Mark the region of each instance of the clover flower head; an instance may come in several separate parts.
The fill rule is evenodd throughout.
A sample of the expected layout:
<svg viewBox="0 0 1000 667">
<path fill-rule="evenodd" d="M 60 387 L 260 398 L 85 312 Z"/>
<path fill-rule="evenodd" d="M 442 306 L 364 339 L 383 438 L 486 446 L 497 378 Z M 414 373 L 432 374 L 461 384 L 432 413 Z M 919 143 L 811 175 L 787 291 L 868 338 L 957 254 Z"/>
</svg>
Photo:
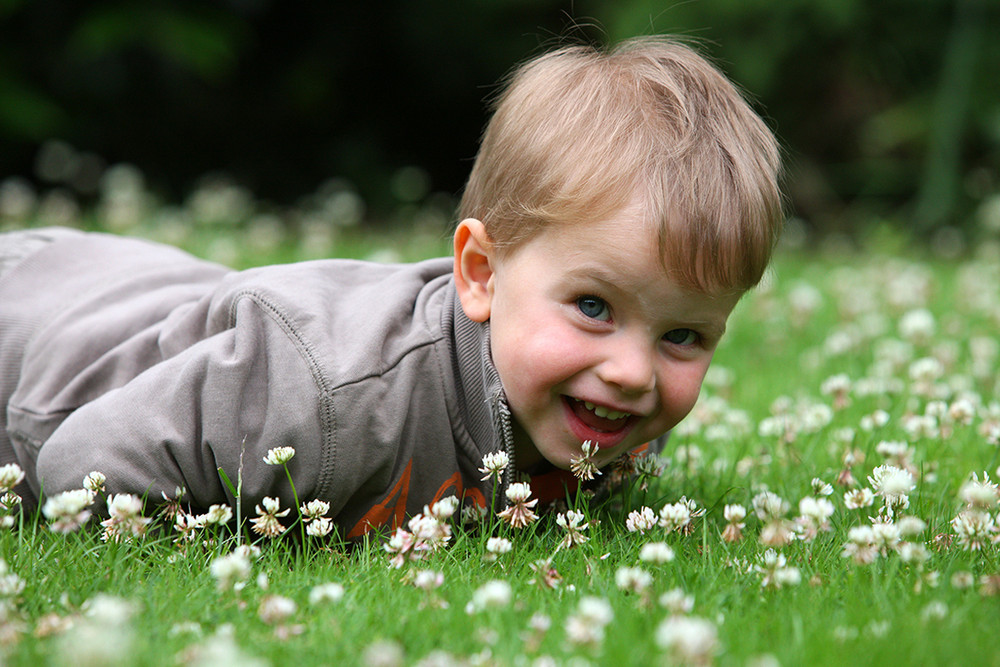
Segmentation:
<svg viewBox="0 0 1000 667">
<path fill-rule="evenodd" d="M 263 462 L 269 465 L 284 465 L 293 458 L 296 452 L 294 448 L 289 446 L 280 447 L 269 449 L 266 455 L 263 459 Z"/>
<path fill-rule="evenodd" d="M 251 561 L 247 554 L 235 551 L 214 559 L 210 565 L 210 572 L 217 582 L 217 586 L 220 591 L 232 590 L 237 583 L 245 582 L 249 578 L 251 571 Z"/>
<path fill-rule="evenodd" d="M 445 521 L 452 517 L 457 510 L 460 503 L 457 497 L 453 495 L 444 498 L 436 502 L 429 508 L 425 507 L 425 514 L 433 517 L 439 521 Z"/>
<path fill-rule="evenodd" d="M 673 549 L 664 542 L 648 542 L 641 547 L 639 555 L 639 559 L 644 562 L 660 564 L 675 560 L 675 553 Z"/>
<path fill-rule="evenodd" d="M 790 509 L 789 504 L 782 498 L 776 494 L 770 491 L 763 491 L 754 496 L 752 503 L 756 516 L 762 521 L 770 521 L 784 516 Z"/>
<path fill-rule="evenodd" d="M 538 518 L 532 509 L 537 503 L 538 499 L 528 500 L 531 495 L 531 488 L 527 483 L 519 482 L 508 485 L 506 496 L 511 503 L 508 508 L 498 513 L 499 517 L 507 522 L 514 528 L 522 528 L 533 522 Z"/>
<path fill-rule="evenodd" d="M 501 580 L 492 580 L 485 583 L 475 590 L 473 593 L 469 609 L 474 612 L 478 612 L 486 610 L 507 607 L 510 603 L 512 599 L 512 588 L 508 582 Z"/>
<path fill-rule="evenodd" d="M 859 509 L 872 506 L 874 502 L 875 495 L 868 487 L 859 489 L 855 489 L 845 492 L 844 497 L 844 501 L 846 509 Z"/>
<path fill-rule="evenodd" d="M 498 481 L 502 476 L 510 461 L 508 454 L 503 449 L 485 454 L 479 472 L 483 474 L 481 481 L 486 481 L 492 478 L 494 481 Z"/>
<path fill-rule="evenodd" d="M 971 479 L 965 482 L 959 490 L 959 498 L 970 508 L 989 510 L 995 507 L 1000 499 L 1000 491 L 997 484 L 992 482 L 985 472 L 982 482 L 978 479 L 978 475 L 973 474 Z"/>
<path fill-rule="evenodd" d="M 951 524 L 954 532 L 958 539 L 960 545 L 968 551 L 978 551 L 991 542 L 995 540 L 998 530 L 994 518 L 990 513 L 976 509 L 965 509 L 952 519 Z"/>
<path fill-rule="evenodd" d="M 83 487 L 95 494 L 103 492 L 106 484 L 106 476 L 102 473 L 98 471 L 92 471 L 83 479 Z"/>
<path fill-rule="evenodd" d="M 226 525 L 232 520 L 234 515 L 231 507 L 226 504 L 212 504 L 209 508 L 205 516 L 205 523 L 215 525 Z"/>
<path fill-rule="evenodd" d="M 913 478 L 910 472 L 889 464 L 885 464 L 875 468 L 868 480 L 875 494 L 882 497 L 887 508 L 891 510 L 904 509 L 909 506 L 908 494 L 916 487 Z"/>
<path fill-rule="evenodd" d="M 260 504 L 256 505 L 256 512 L 259 515 L 251 520 L 251 527 L 253 531 L 261 535 L 272 539 L 281 535 L 286 529 L 279 520 L 290 512 L 290 509 L 280 510 L 280 499 L 271 497 L 264 497 Z"/>
<path fill-rule="evenodd" d="M 42 509 L 44 515 L 50 521 L 49 528 L 55 532 L 68 533 L 76 530 L 90 518 L 91 513 L 87 508 L 93 503 L 94 495 L 88 489 L 75 489 L 57 494 L 48 498 Z"/>
<path fill-rule="evenodd" d="M 652 576 L 646 571 L 638 567 L 621 567 L 616 570 L 615 577 L 616 586 L 621 590 L 625 592 L 631 592 L 639 594 L 644 593 L 652 583 Z"/>
<path fill-rule="evenodd" d="M 487 552 L 495 556 L 508 553 L 512 550 L 513 544 L 507 538 L 499 537 L 491 537 L 487 540 L 486 547 Z"/>
<path fill-rule="evenodd" d="M 310 605 L 315 606 L 326 603 L 337 603 L 342 599 L 345 593 L 345 589 L 342 584 L 335 582 L 322 583 L 315 586 L 310 590 L 308 599 Z"/>
<path fill-rule="evenodd" d="M 850 557 L 857 564 L 870 564 L 878 557 L 879 551 L 875 544 L 875 534 L 872 526 L 857 526 L 851 528 L 848 533 L 848 542 L 844 544 L 843 557 Z"/>
<path fill-rule="evenodd" d="M 333 530 L 333 522 L 331 518 L 327 517 L 319 517 L 308 522 L 306 526 L 306 534 L 311 537 L 325 537 Z"/>
<path fill-rule="evenodd" d="M 429 592 L 441 586 L 444 581 L 444 576 L 443 572 L 423 569 L 417 571 L 413 576 L 412 582 L 415 587 Z"/>
<path fill-rule="evenodd" d="M 834 512 L 834 507 L 832 503 L 825 498 L 819 498 L 808 496 L 801 499 L 799 503 L 799 510 L 800 514 L 813 520 L 818 524 L 825 524 Z"/>
<path fill-rule="evenodd" d="M 602 474 L 598 467 L 594 461 L 594 455 L 600 450 L 594 441 L 587 440 L 582 443 L 581 448 L 582 454 L 578 457 L 571 457 L 570 462 L 570 470 L 576 477 L 582 481 L 590 481 L 596 476 Z"/>
<path fill-rule="evenodd" d="M 560 513 L 556 519 L 557 524 L 567 532 L 560 543 L 559 547 L 569 548 L 586 542 L 590 539 L 582 533 L 588 528 L 589 523 L 583 523 L 584 515 L 573 510 L 570 510 L 565 513 Z"/>
<path fill-rule="evenodd" d="M 101 522 L 104 531 L 101 538 L 107 541 L 120 541 L 144 535 L 151 518 L 141 516 L 142 506 L 142 500 L 133 494 L 116 494 L 108 501 L 108 510 L 110 518 Z"/>
<path fill-rule="evenodd" d="M 326 515 L 330 508 L 330 503 L 319 499 L 315 499 L 303 504 L 300 508 L 300 511 L 304 521 L 307 523 L 321 518 Z"/>
<path fill-rule="evenodd" d="M 576 612 L 567 619 L 565 627 L 567 640 L 576 645 L 591 646 L 596 646 L 603 642 L 605 628 L 613 619 L 613 612 L 607 600 L 591 596 L 581 598 Z"/>
<path fill-rule="evenodd" d="M 534 577 L 527 582 L 536 585 L 540 588 L 555 589 L 560 583 L 562 578 L 558 571 L 552 565 L 551 558 L 535 560 L 529 564 L 529 568 L 534 573 Z"/>
<path fill-rule="evenodd" d="M 264 597 L 261 602 L 258 608 L 258 617 L 265 623 L 269 625 L 276 625 L 281 624 L 288 620 L 297 610 L 297 605 L 292 599 L 278 595 L 272 594 Z"/>
<path fill-rule="evenodd" d="M 657 525 L 657 517 L 653 509 L 644 505 L 641 509 L 631 511 L 626 520 L 626 527 L 629 532 L 635 532 L 644 533 Z"/>
<path fill-rule="evenodd" d="M 737 504 L 727 504 L 724 508 L 723 515 L 727 523 L 723 531 L 722 537 L 727 542 L 735 542 L 740 540 L 743 536 L 742 532 L 745 526 L 744 520 L 747 514 L 747 510 L 744 506 Z"/>
<path fill-rule="evenodd" d="M 668 503 L 659 511 L 659 525 L 668 532 L 683 530 L 691 522 L 691 511 L 688 505 L 682 501 L 675 503 Z"/>
<path fill-rule="evenodd" d="M 813 478 L 811 482 L 811 486 L 814 496 L 831 496 L 834 490 L 830 484 L 819 478 Z"/>
<path fill-rule="evenodd" d="M 909 542 L 905 542 L 899 545 L 898 551 L 901 561 L 908 563 L 921 564 L 927 561 L 930 557 L 930 553 L 923 544 Z"/>
<path fill-rule="evenodd" d="M 0 491 L 8 491 L 12 489 L 24 479 L 25 473 L 17 463 L 8 463 L 0 467 Z"/>
<path fill-rule="evenodd" d="M 658 601 L 661 607 L 665 608 L 670 614 L 677 615 L 689 614 L 692 610 L 694 605 L 694 597 L 686 593 L 681 588 L 675 588 L 661 594 Z"/>
<path fill-rule="evenodd" d="M 681 664 L 707 665 L 711 663 L 719 648 L 718 634 L 716 626 L 708 620 L 697 617 L 675 615 L 667 618 L 657 628 L 655 638 L 658 645 L 669 653 L 673 660 Z"/>
</svg>

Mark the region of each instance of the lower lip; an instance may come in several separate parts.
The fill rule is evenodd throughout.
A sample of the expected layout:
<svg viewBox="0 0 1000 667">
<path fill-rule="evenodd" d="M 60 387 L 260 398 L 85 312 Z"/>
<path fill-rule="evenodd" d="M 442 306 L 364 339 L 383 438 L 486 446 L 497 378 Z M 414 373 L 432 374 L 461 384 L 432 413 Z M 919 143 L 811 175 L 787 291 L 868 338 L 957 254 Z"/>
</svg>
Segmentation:
<svg viewBox="0 0 1000 667">
<path fill-rule="evenodd" d="M 563 405 L 569 429 L 576 438 L 583 442 L 588 440 L 596 444 L 599 449 L 610 449 L 622 443 L 631 431 L 638 418 L 632 416 L 622 420 L 622 427 L 614 431 L 606 432 L 595 430 L 582 421 L 575 413 L 568 397 L 563 397 Z"/>
</svg>

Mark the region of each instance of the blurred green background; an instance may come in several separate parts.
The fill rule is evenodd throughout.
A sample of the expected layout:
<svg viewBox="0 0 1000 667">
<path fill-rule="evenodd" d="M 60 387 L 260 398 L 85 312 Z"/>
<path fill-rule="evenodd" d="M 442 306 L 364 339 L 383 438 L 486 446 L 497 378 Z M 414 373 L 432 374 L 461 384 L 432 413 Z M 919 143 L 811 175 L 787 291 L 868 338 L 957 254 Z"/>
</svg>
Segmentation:
<svg viewBox="0 0 1000 667">
<path fill-rule="evenodd" d="M 459 194 L 487 116 L 485 101 L 510 66 L 554 44 L 579 41 L 604 42 L 641 34 L 675 32 L 701 41 L 702 50 L 751 95 L 786 148 L 788 205 L 798 231 L 854 236 L 877 222 L 945 243 L 968 244 L 983 230 L 1000 231 L 1000 4 L 995 0 L 693 0 L 683 2 L 644 0 L 384 0 L 376 5 L 334 0 L 307 2 L 263 0 L 110 0 L 103 2 L 0 0 L 0 177 L 7 192 L 59 193 L 54 212 L 99 205 L 108 180 L 139 183 L 161 203 L 180 202 L 209 183 L 256 211 L 301 206 L 303 201 L 349 191 L 357 197 L 337 200 L 351 221 L 374 225 L 395 219 L 401 207 L 432 203 L 446 212 Z M 18 212 L 16 203 L 0 204 L 0 216 Z M 126 162 L 139 169 L 108 169 Z"/>
</svg>

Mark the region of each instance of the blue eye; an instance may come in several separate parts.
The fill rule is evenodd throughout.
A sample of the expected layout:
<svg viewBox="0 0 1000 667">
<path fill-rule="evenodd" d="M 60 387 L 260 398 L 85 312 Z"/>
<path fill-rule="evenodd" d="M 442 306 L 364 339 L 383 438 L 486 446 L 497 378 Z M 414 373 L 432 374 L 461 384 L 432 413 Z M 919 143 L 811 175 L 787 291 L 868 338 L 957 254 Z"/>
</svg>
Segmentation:
<svg viewBox="0 0 1000 667">
<path fill-rule="evenodd" d="M 602 298 L 591 296 L 584 296 L 577 299 L 576 304 L 581 313 L 587 317 L 592 319 L 605 321 L 610 319 L 610 310 L 606 302 Z"/>
<path fill-rule="evenodd" d="M 694 344 L 698 339 L 698 334 L 693 330 L 685 328 L 679 328 L 667 332 L 664 336 L 664 340 L 676 345 L 686 346 Z"/>
</svg>

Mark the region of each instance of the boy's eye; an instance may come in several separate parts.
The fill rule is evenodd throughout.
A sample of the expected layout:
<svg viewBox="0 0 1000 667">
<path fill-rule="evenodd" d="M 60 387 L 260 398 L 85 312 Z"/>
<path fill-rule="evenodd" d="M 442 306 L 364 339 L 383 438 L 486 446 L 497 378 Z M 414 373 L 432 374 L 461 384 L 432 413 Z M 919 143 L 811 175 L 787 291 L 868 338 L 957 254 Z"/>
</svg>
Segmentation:
<svg viewBox="0 0 1000 667">
<path fill-rule="evenodd" d="M 669 331 L 664 335 L 664 339 L 672 344 L 684 346 L 692 345 L 698 340 L 698 334 L 693 330 L 685 328 L 680 328 Z"/>
<path fill-rule="evenodd" d="M 610 319 L 610 311 L 606 302 L 602 298 L 591 296 L 584 296 L 577 299 L 576 303 L 579 310 L 588 318 L 605 321 Z"/>
</svg>

